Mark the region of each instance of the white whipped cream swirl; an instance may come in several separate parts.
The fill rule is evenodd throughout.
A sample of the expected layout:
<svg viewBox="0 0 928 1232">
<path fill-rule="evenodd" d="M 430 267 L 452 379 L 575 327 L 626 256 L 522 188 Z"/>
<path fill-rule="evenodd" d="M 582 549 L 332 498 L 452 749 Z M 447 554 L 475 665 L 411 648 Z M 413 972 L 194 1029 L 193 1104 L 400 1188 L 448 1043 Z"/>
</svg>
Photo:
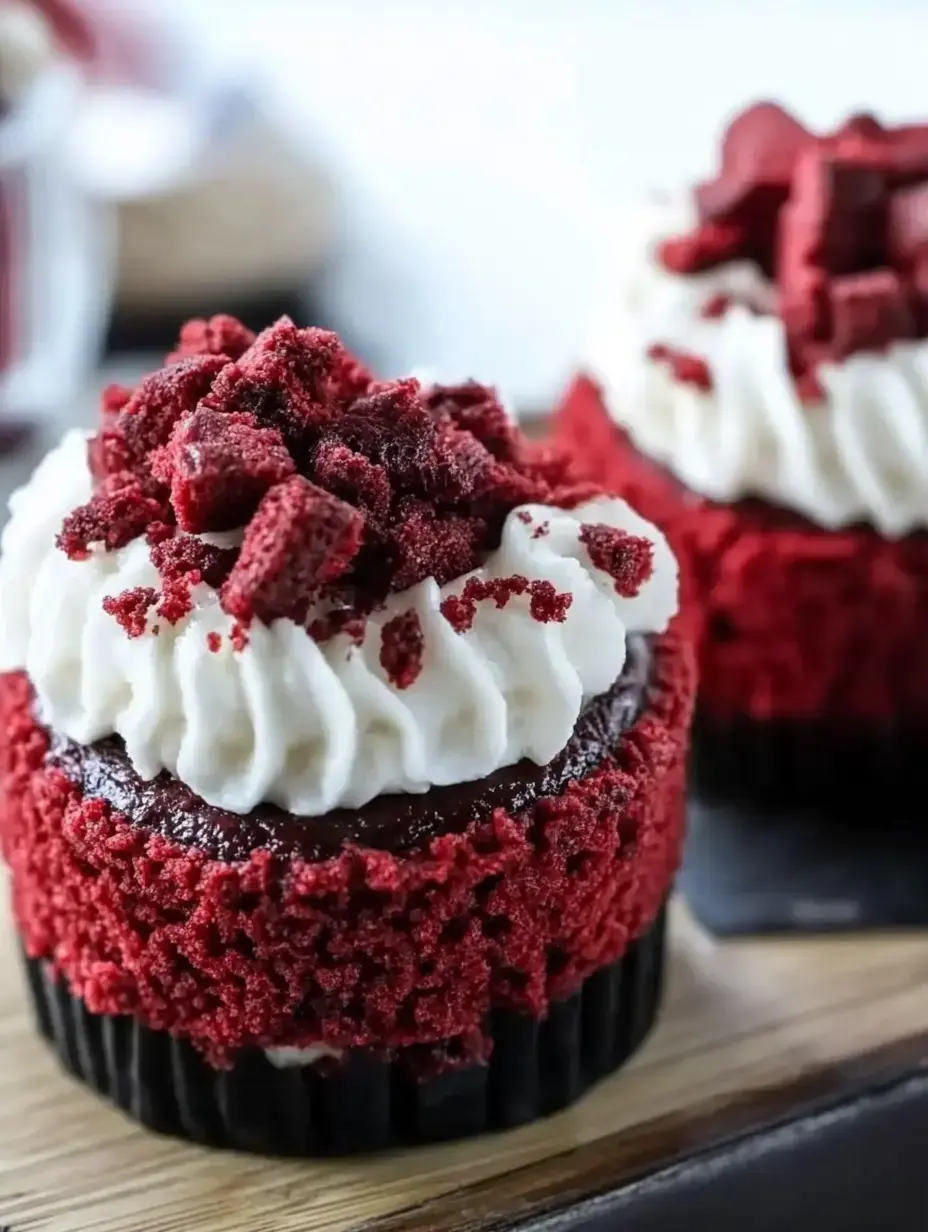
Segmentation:
<svg viewBox="0 0 928 1232">
<path fill-rule="evenodd" d="M 492 600 L 478 603 L 472 628 L 459 634 L 439 611 L 443 599 L 464 589 L 465 577 L 440 588 L 432 579 L 394 597 L 368 621 L 361 647 L 342 634 L 321 646 L 290 620 L 251 624 L 247 647 L 236 652 L 229 641 L 233 621 L 220 607 L 217 592 L 202 584 L 193 590 L 194 610 L 173 626 L 150 612 L 146 633 L 131 639 L 103 608 L 103 599 L 135 587 L 161 587 L 143 538 L 115 552 L 95 550 L 87 561 L 72 562 L 54 545 L 63 517 L 91 496 L 84 435 L 73 431 L 45 458 L 28 484 L 13 496 L 0 559 L 0 670 L 25 669 L 34 687 L 43 723 L 84 744 L 117 733 L 138 773 L 147 780 L 165 768 L 209 803 L 243 814 L 265 800 L 299 814 L 318 815 L 340 806 L 358 807 L 383 792 L 425 792 L 429 787 L 477 779 L 525 757 L 544 764 L 566 745 L 584 701 L 610 688 L 624 665 L 626 632 L 662 632 L 677 607 L 677 566 L 663 536 L 619 499 L 602 498 L 570 511 L 532 505 L 508 516 L 501 544 L 475 576 L 545 579 L 573 598 L 564 622 L 539 623 L 530 615 L 528 597 L 514 597 L 500 610 Z M 603 523 L 652 540 L 653 573 L 634 598 L 619 597 L 610 576 L 594 567 L 578 535 L 582 523 Z M 380 664 L 381 630 L 389 619 L 412 608 L 418 615 L 424 638 L 422 670 L 404 691 L 392 686 Z M 210 651 L 207 638 L 221 634 L 221 649 Z"/>
<path fill-rule="evenodd" d="M 895 343 L 886 353 L 858 353 L 839 363 L 822 364 L 817 374 L 826 396 L 823 404 L 804 405 L 788 368 L 784 325 L 776 315 L 756 315 L 743 303 L 772 308 L 774 289 L 751 262 L 731 262 L 699 275 L 672 275 L 656 258 L 659 241 L 686 233 L 697 222 L 692 196 L 683 194 L 667 200 L 655 200 L 623 222 L 610 302 L 599 315 L 586 366 L 602 388 L 609 411 L 644 453 L 663 463 L 696 492 L 725 503 L 755 494 L 792 509 L 829 529 L 867 520 L 889 538 L 928 526 L 928 341 Z M 648 357 L 648 350 L 655 343 L 699 357 L 707 363 L 714 384 L 710 392 L 674 379 L 667 363 Z M 741 302 L 714 320 L 702 316 L 703 305 L 721 293 Z"/>
</svg>

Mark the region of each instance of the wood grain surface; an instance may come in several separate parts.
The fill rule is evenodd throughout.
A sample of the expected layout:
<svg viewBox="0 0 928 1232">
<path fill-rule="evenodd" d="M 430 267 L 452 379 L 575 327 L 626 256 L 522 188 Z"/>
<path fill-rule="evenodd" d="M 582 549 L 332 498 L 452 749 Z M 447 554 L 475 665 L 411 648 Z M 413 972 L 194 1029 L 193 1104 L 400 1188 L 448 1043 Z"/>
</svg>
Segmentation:
<svg viewBox="0 0 928 1232">
<path fill-rule="evenodd" d="M 734 1130 L 752 1129 L 791 1112 L 812 1096 L 837 1093 L 888 1063 L 928 1056 L 928 938 L 919 936 L 756 941 L 718 944 L 701 932 L 678 902 L 672 916 L 673 958 L 665 1011 L 659 1028 L 627 1070 L 602 1084 L 574 1108 L 521 1130 L 456 1144 L 347 1162 L 281 1162 L 208 1151 L 143 1132 L 60 1072 L 33 1030 L 24 999 L 11 929 L 0 928 L 0 1223 L 18 1232 L 331 1232 L 375 1226 L 398 1231 L 507 1228 L 523 1214 L 647 1171 Z"/>
</svg>

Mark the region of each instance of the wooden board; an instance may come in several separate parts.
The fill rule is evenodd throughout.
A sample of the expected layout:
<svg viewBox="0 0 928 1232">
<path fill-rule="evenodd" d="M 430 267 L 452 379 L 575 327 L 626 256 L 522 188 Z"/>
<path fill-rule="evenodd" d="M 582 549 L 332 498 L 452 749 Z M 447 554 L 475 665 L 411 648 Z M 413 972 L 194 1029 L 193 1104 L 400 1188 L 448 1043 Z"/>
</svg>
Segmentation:
<svg viewBox="0 0 928 1232">
<path fill-rule="evenodd" d="M 673 957 L 666 1007 L 660 1027 L 628 1069 L 603 1084 L 572 1109 L 539 1124 L 469 1142 L 348 1162 L 280 1162 L 208 1151 L 152 1135 L 136 1127 L 59 1071 L 43 1044 L 34 1037 L 18 971 L 14 939 L 8 926 L 0 928 L 0 1221 L 17 1232 L 333 1232 L 371 1226 L 395 1229 L 489 1228 L 571 1191 L 578 1194 L 661 1164 L 736 1127 L 751 1128 L 788 1113 L 812 1094 L 837 1091 L 884 1063 L 928 1055 L 928 937 L 784 940 L 717 943 L 705 936 L 678 902 L 672 916 Z"/>
</svg>

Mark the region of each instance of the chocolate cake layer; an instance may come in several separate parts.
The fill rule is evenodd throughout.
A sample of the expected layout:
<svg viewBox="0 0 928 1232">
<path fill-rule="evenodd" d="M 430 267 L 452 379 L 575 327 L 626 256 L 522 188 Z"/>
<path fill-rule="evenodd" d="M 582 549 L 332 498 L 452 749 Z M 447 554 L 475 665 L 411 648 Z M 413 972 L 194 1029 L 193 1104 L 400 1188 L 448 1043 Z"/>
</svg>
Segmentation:
<svg viewBox="0 0 928 1232">
<path fill-rule="evenodd" d="M 601 763 L 623 733 L 634 724 L 645 706 L 652 657 L 649 637 L 629 636 L 625 668 L 613 688 L 590 702 L 581 713 L 570 741 L 552 761 L 542 767 L 527 759 L 473 782 L 433 788 L 426 793 L 379 796 L 359 810 L 339 809 L 322 816 L 298 816 L 272 805 L 263 805 L 244 816 L 208 804 L 166 771 L 149 781 L 136 774 L 118 736 L 84 746 L 54 735 L 48 758 L 87 796 L 101 798 L 137 825 L 222 860 L 235 861 L 260 848 L 287 858 L 321 859 L 339 852 L 345 843 L 358 843 L 378 850 L 401 851 L 417 848 L 435 836 L 464 829 L 500 808 L 511 814 L 527 809 L 538 797 L 559 794 L 570 780 L 581 778 Z"/>
</svg>

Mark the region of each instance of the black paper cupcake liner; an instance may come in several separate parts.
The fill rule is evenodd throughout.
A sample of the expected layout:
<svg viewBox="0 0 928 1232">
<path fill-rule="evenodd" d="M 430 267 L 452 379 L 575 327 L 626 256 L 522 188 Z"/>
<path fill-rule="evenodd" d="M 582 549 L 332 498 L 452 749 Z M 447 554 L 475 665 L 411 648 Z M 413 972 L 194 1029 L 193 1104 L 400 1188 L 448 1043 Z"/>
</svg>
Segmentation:
<svg viewBox="0 0 928 1232">
<path fill-rule="evenodd" d="M 191 1045 L 123 1016 L 92 1014 L 42 960 L 25 959 L 28 982 L 40 1031 L 49 1040 L 66 1069 L 150 1129 L 212 1146 L 277 1155 L 345 1154 L 448 1139 L 516 1126 L 567 1106 L 598 1080 L 619 1067 L 641 1044 L 657 1016 L 663 984 L 666 908 L 618 961 L 592 974 L 572 997 L 553 1005 L 544 1020 L 509 1011 L 494 1011 L 489 1026 L 493 1047 L 489 1063 L 466 1065 L 423 1078 L 415 1049 L 400 1050 L 392 1061 L 355 1049 L 338 1061 L 324 1060 L 311 1065 L 275 1066 L 260 1049 L 241 1053 L 230 1070 L 214 1070 Z"/>
<path fill-rule="evenodd" d="M 756 803 L 774 807 L 807 808 L 852 819 L 872 819 L 874 806 L 879 804 L 881 816 L 890 808 L 895 816 L 903 815 L 911 801 L 928 793 L 928 719 L 917 727 L 889 724 L 823 721 L 758 721 L 745 718 L 721 722 L 697 713 L 692 732 L 690 791 L 706 803 Z"/>
</svg>

